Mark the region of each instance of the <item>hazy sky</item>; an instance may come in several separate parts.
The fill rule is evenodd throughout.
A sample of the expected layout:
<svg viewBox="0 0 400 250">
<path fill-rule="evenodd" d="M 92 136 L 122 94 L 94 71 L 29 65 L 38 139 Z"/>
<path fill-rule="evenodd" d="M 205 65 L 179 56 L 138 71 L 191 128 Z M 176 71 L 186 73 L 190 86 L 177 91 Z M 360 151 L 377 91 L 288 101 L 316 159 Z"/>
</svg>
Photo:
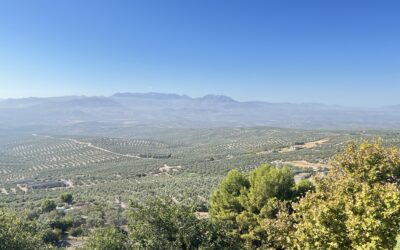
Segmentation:
<svg viewBox="0 0 400 250">
<path fill-rule="evenodd" d="M 158 0 L 123 1 L 115 0 L 104 1 L 96 0 L 2 0 L 0 4 L 0 98 L 32 96 L 79 95 L 109 95 L 115 92 L 166 92 L 201 96 L 207 94 L 225 94 L 240 100 L 261 100 L 273 102 L 316 102 L 357 106 L 376 106 L 400 103 L 400 1 L 307 0 L 277 1 L 229 0 Z"/>
</svg>

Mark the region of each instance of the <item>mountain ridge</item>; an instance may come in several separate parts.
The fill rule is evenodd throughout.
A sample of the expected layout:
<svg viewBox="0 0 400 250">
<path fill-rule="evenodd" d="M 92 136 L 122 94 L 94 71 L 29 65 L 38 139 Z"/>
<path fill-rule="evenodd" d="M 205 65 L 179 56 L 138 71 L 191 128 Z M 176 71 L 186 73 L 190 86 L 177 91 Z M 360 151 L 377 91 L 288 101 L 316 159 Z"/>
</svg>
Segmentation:
<svg viewBox="0 0 400 250">
<path fill-rule="evenodd" d="M 99 96 L 77 95 L 61 96 L 39 97 L 32 96 L 28 97 L 14 98 L 0 98 L 0 102 L 14 102 L 23 101 L 42 100 L 44 99 L 57 101 L 60 100 L 70 99 L 93 98 L 120 98 L 122 97 L 127 98 L 132 97 L 150 99 L 150 98 L 171 99 L 175 98 L 182 99 L 202 100 L 211 99 L 219 99 L 233 102 L 244 103 L 253 103 L 276 104 L 281 104 L 304 105 L 319 105 L 330 106 L 345 107 L 340 105 L 334 104 L 327 104 L 315 102 L 305 102 L 301 103 L 289 102 L 272 102 L 256 100 L 242 101 L 237 100 L 231 97 L 225 95 L 215 94 L 209 94 L 199 97 L 192 97 L 188 95 L 184 94 L 167 93 L 157 92 L 118 92 L 108 96 L 101 95 Z M 386 107 L 396 106 L 400 106 L 400 105 L 392 105 Z"/>
<path fill-rule="evenodd" d="M 158 93 L 153 92 L 149 93 L 116 93 L 110 96 L 85 96 L 35 97 L 16 99 L 6 99 L 0 100 L 0 127 L 5 125 L 13 127 L 30 126 L 55 126 L 94 122 L 119 125 L 124 124 L 144 125 L 166 127 L 206 127 L 239 126 L 274 126 L 278 127 L 315 129 L 338 128 L 400 128 L 400 105 L 395 105 L 377 108 L 366 108 L 348 107 L 315 103 L 275 103 L 259 101 L 239 101 L 224 95 L 206 95 L 202 97 L 192 97 L 185 95 Z"/>
</svg>

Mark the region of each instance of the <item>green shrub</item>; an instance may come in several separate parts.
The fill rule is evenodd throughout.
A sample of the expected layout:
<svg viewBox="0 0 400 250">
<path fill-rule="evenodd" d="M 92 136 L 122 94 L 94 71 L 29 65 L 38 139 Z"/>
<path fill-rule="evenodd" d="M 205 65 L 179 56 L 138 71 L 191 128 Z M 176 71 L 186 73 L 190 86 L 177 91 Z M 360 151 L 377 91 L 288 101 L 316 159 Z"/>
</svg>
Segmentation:
<svg viewBox="0 0 400 250">
<path fill-rule="evenodd" d="M 56 201 L 46 199 L 42 202 L 41 206 L 42 212 L 49 212 L 55 210 L 57 206 L 55 202 Z"/>
<path fill-rule="evenodd" d="M 43 241 L 42 236 L 37 225 L 33 222 L 19 218 L 14 214 L 10 212 L 0 209 L 0 250 L 21 249 L 28 250 L 47 249 L 51 249 L 51 246 L 48 245 Z"/>
<path fill-rule="evenodd" d="M 123 232 L 118 229 L 110 227 L 102 228 L 97 229 L 92 233 L 83 249 L 92 250 L 119 250 L 130 249 L 128 246 L 127 236 Z"/>
<path fill-rule="evenodd" d="M 59 229 L 51 229 L 49 228 L 42 232 L 42 238 L 44 242 L 53 244 L 57 244 L 61 239 L 61 230 Z"/>
</svg>

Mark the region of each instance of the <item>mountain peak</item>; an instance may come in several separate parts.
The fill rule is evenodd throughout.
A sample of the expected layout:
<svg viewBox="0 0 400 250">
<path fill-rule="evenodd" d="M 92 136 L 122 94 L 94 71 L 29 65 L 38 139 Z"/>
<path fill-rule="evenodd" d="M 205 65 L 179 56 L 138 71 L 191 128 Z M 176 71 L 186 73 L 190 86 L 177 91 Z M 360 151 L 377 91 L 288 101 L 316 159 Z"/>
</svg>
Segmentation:
<svg viewBox="0 0 400 250">
<path fill-rule="evenodd" d="M 230 97 L 222 95 L 207 95 L 205 96 L 199 99 L 201 99 L 201 100 L 217 102 L 236 102 L 235 100 Z"/>
<path fill-rule="evenodd" d="M 154 92 L 144 93 L 131 93 L 127 92 L 125 93 L 117 93 L 112 96 L 112 97 L 119 98 L 133 98 L 152 99 L 164 99 L 162 100 L 169 99 L 189 99 L 189 97 L 185 95 L 181 95 L 169 93 L 158 93 Z"/>
</svg>

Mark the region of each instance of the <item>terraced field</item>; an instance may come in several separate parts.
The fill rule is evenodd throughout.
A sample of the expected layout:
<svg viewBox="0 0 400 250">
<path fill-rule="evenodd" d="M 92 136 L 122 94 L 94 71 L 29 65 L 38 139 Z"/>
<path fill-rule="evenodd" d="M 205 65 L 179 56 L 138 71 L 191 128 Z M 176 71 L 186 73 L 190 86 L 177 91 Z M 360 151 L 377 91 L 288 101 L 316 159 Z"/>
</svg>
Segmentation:
<svg viewBox="0 0 400 250">
<path fill-rule="evenodd" d="M 60 192 L 68 189 L 78 202 L 97 201 L 113 202 L 119 195 L 126 204 L 129 199 L 138 199 L 151 195 L 169 195 L 178 198 L 188 197 L 201 204 L 207 204 L 210 192 L 228 171 L 235 168 L 244 171 L 248 171 L 263 163 L 271 163 L 279 166 L 288 165 L 292 167 L 298 179 L 307 178 L 317 171 L 325 171 L 329 166 L 329 159 L 344 147 L 349 140 L 370 139 L 380 136 L 387 145 L 400 145 L 400 133 L 396 131 L 308 131 L 260 127 L 255 128 L 182 129 L 160 130 L 156 129 L 152 132 L 141 133 L 124 129 L 125 135 L 111 136 L 78 135 L 70 136 L 59 134 L 39 134 L 19 136 L 2 136 L 0 143 L 0 198 L 1 204 L 18 207 L 30 206 L 44 197 L 50 198 L 59 196 Z"/>
</svg>

